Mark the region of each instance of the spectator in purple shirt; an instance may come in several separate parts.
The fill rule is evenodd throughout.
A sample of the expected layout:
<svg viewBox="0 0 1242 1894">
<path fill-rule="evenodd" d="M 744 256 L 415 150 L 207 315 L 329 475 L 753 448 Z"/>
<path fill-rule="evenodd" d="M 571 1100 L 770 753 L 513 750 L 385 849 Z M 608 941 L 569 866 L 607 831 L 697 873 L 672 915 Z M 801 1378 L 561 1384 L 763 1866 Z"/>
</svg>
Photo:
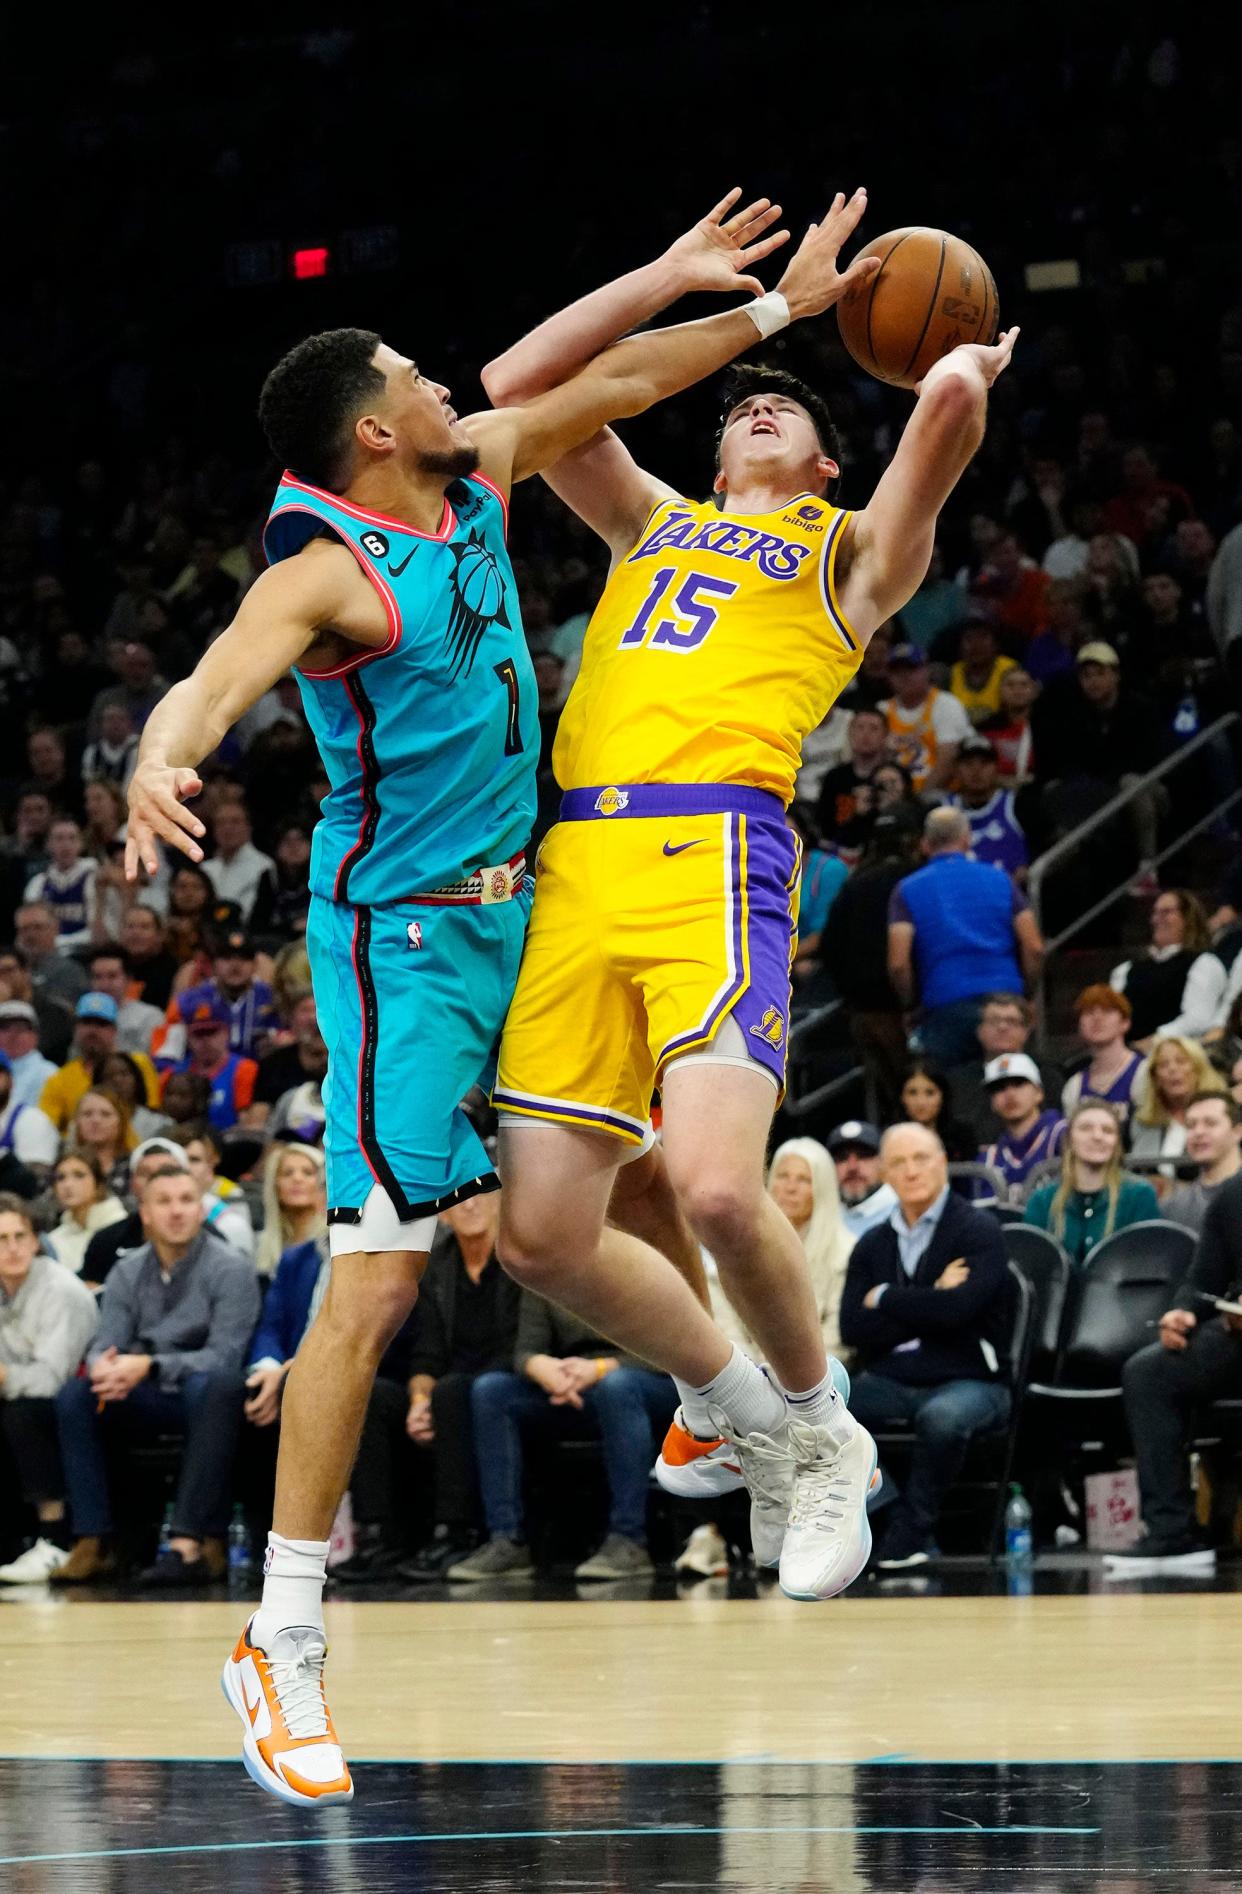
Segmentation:
<svg viewBox="0 0 1242 1894">
<path fill-rule="evenodd" d="M 1019 1201 L 1033 1172 L 1046 1161 L 1060 1156 L 1066 1133 L 1066 1121 L 1059 1111 L 1044 1108 L 1045 1096 L 1038 1067 L 1026 1053 L 1002 1054 L 984 1068 L 984 1086 L 989 1095 L 995 1117 L 1001 1122 L 1001 1135 L 980 1152 L 981 1159 L 1004 1175 L 1012 1198 Z"/>
<path fill-rule="evenodd" d="M 986 736 L 976 733 L 964 739 L 959 749 L 957 767 L 960 792 L 949 799 L 952 805 L 963 810 L 971 826 L 971 851 L 976 860 L 999 868 L 1021 884 L 1025 881 L 1029 857 L 1026 836 L 1016 814 L 1014 792 L 998 787 L 998 758 L 994 746 Z"/>
</svg>

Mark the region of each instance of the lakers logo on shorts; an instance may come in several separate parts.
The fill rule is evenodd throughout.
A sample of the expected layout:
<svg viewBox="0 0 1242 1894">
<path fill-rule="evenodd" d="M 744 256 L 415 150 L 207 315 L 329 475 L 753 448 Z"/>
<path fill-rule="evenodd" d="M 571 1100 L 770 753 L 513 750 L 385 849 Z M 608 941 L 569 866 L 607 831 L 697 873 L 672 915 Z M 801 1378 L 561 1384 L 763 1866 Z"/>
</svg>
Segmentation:
<svg viewBox="0 0 1242 1894">
<path fill-rule="evenodd" d="M 629 806 L 629 793 L 613 785 L 601 791 L 594 804 L 595 810 L 602 815 L 609 816 L 619 813 Z"/>
<path fill-rule="evenodd" d="M 764 1013 L 759 1023 L 749 1028 L 750 1034 L 763 1039 L 766 1043 L 778 1048 L 782 1045 L 785 1031 L 784 1021 L 781 1012 L 774 1008 L 768 1008 Z"/>
</svg>

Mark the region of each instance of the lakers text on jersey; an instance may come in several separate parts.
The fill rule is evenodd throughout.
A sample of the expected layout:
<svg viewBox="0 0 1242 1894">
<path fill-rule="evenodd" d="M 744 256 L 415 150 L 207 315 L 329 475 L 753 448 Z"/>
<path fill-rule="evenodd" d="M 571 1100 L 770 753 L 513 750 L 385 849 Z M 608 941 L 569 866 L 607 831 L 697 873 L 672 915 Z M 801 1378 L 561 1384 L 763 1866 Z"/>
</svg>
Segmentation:
<svg viewBox="0 0 1242 1894">
<path fill-rule="evenodd" d="M 541 852 L 531 932 L 502 1044 L 495 1104 L 503 1112 L 602 1130 L 631 1143 L 641 1140 L 654 1088 L 672 1060 L 700 1055 L 732 1020 L 731 1044 L 783 1086 L 800 855 L 785 816 L 806 735 L 820 722 L 861 661 L 861 645 L 838 607 L 834 563 L 849 516 L 821 499 L 802 494 L 772 513 L 733 516 L 709 504 L 669 498 L 655 509 L 633 549 L 614 571 L 588 629 L 579 678 L 562 716 L 553 758 L 564 796 L 561 819 Z"/>
</svg>

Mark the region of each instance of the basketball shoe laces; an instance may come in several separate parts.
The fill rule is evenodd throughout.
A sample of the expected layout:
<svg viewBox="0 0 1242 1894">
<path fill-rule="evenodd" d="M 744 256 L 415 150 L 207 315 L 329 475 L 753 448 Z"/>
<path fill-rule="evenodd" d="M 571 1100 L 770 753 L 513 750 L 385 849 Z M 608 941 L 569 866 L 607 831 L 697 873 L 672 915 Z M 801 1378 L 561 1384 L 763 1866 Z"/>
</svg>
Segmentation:
<svg viewBox="0 0 1242 1894">
<path fill-rule="evenodd" d="M 847 1441 L 834 1441 L 831 1458 L 823 1458 L 825 1438 L 832 1439 L 831 1431 L 791 1418 L 788 1424 L 789 1444 L 796 1461 L 789 1520 L 790 1526 L 812 1524 L 830 1531 L 837 1529 L 830 1522 L 840 1521 L 856 1506 L 855 1479 L 843 1464 Z"/>
<path fill-rule="evenodd" d="M 296 1654 L 290 1658 L 271 1657 L 267 1659 L 275 1695 L 291 1737 L 302 1740 L 327 1737 L 329 1733 L 322 1679 L 327 1644 L 311 1629 L 298 1640 L 293 1632 L 282 1634 L 296 1644 Z"/>
<path fill-rule="evenodd" d="M 749 1494 L 761 1507 L 785 1513 L 789 1506 L 795 1463 L 791 1445 L 761 1432 L 742 1434 L 732 1428 L 724 1411 L 710 1405 L 709 1414 L 721 1437 L 736 1450 Z"/>
</svg>

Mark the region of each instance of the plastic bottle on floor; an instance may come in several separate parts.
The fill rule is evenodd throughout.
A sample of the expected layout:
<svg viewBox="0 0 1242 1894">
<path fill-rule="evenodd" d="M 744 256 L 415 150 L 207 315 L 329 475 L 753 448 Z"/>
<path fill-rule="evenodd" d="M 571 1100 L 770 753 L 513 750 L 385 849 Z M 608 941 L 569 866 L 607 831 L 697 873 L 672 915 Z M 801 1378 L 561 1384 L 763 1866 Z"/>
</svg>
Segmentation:
<svg viewBox="0 0 1242 1894">
<path fill-rule="evenodd" d="M 1005 1513 L 1005 1537 L 1008 1589 L 1012 1595 L 1029 1595 L 1032 1588 L 1033 1559 L 1032 1511 L 1019 1483 L 1012 1483 L 1010 1491 L 1011 1495 Z"/>
</svg>

